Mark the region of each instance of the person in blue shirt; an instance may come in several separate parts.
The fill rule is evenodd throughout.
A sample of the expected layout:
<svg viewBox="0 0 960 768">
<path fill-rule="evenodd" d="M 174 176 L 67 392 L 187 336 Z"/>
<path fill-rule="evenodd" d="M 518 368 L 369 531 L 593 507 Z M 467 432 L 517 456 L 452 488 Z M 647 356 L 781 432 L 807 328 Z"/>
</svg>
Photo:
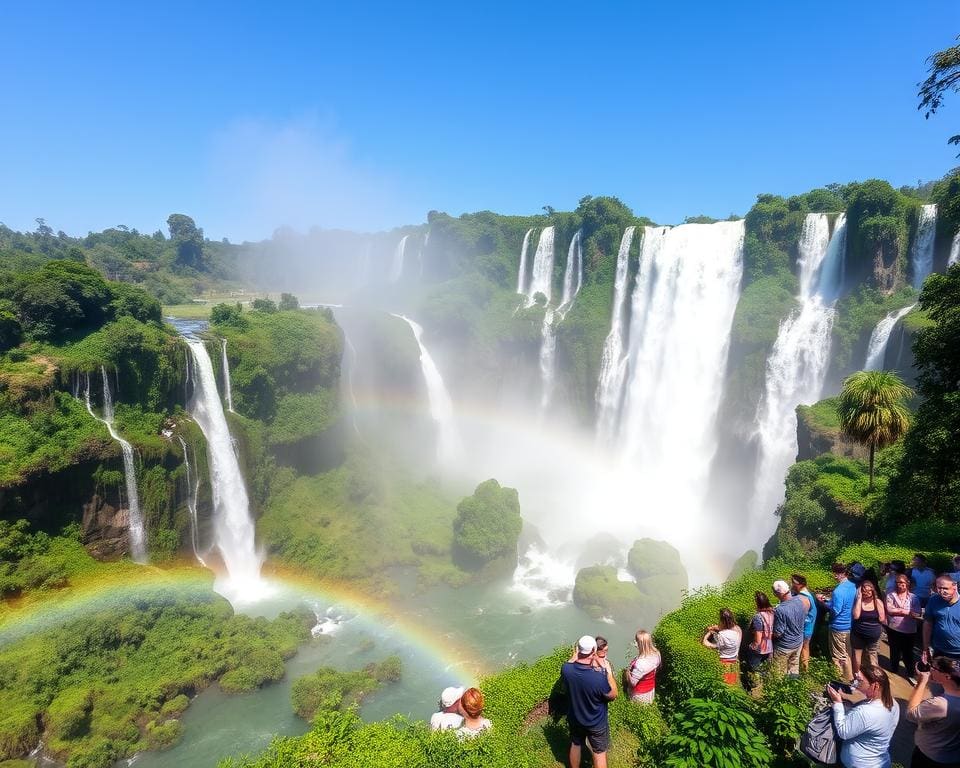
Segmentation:
<svg viewBox="0 0 960 768">
<path fill-rule="evenodd" d="M 892 696 L 889 680 L 884 670 L 877 666 L 865 665 L 857 673 L 855 678 L 859 692 L 863 694 L 866 700 L 847 711 L 840 693 L 830 685 L 825 689 L 832 702 L 833 717 L 837 735 L 842 741 L 840 748 L 840 761 L 845 768 L 889 768 L 891 764 L 889 746 L 899 721 L 899 706 Z"/>
<path fill-rule="evenodd" d="M 579 768 L 583 741 L 588 740 L 593 753 L 594 768 L 607 768 L 606 754 L 609 744 L 608 703 L 617 698 L 618 691 L 610 662 L 605 658 L 601 660 L 596 656 L 596 642 L 593 636 L 585 636 L 580 638 L 575 649 L 575 659 L 564 663 L 561 670 L 561 676 L 566 686 L 569 702 L 568 722 L 571 740 L 569 759 L 571 768 Z"/>
<path fill-rule="evenodd" d="M 802 596 L 808 604 L 808 608 L 804 623 L 803 634 L 803 642 L 800 659 L 801 669 L 805 672 L 809 664 L 811 639 L 815 628 L 817 616 L 817 607 L 813 596 L 808 588 L 806 579 L 803 574 L 791 574 L 791 594 Z"/>
<path fill-rule="evenodd" d="M 931 596 L 936 578 L 936 573 L 927 564 L 925 556 L 920 553 L 916 553 L 912 561 L 911 576 L 913 580 L 913 586 L 912 591 L 918 598 L 921 608 L 925 608 L 927 603 Z"/>
<path fill-rule="evenodd" d="M 960 595 L 957 583 L 950 575 L 942 574 L 935 580 L 936 592 L 930 599 L 925 610 L 922 631 L 922 661 L 929 663 L 931 656 L 945 656 L 954 660 L 960 660 Z"/>
<path fill-rule="evenodd" d="M 852 611 L 857 593 L 857 586 L 849 580 L 846 567 L 840 563 L 835 563 L 830 569 L 837 583 L 830 597 L 818 594 L 818 598 L 831 613 L 831 619 L 829 623 L 829 634 L 832 660 L 843 680 L 853 680 L 850 649 L 850 633 L 852 621 Z"/>
</svg>

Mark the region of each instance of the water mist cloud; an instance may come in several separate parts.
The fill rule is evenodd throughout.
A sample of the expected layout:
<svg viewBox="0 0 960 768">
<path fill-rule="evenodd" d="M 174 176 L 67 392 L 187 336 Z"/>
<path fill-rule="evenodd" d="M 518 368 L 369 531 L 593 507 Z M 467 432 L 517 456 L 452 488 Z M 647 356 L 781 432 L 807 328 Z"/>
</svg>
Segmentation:
<svg viewBox="0 0 960 768">
<path fill-rule="evenodd" d="M 350 140 L 334 131 L 328 123 L 314 116 L 282 124 L 253 119 L 239 120 L 227 126 L 214 140 L 207 175 L 207 199 L 218 201 L 217 210 L 201 223 L 210 237 L 226 236 L 233 240 L 269 238 L 274 229 L 286 226 L 303 232 L 315 226 L 367 231 L 422 221 L 425 217 L 426 207 L 415 202 L 418 195 L 394 175 L 361 158 Z"/>
</svg>

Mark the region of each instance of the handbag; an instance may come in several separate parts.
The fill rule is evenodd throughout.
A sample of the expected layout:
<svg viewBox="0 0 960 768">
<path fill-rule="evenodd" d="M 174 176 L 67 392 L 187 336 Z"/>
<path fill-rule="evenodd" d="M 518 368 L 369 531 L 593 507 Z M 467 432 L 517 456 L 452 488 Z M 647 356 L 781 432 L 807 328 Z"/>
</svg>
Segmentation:
<svg viewBox="0 0 960 768">
<path fill-rule="evenodd" d="M 808 724 L 800 740 L 800 749 L 803 754 L 815 763 L 821 765 L 835 765 L 838 758 L 840 740 L 835 731 L 832 710 L 828 707 L 817 712 Z"/>
</svg>

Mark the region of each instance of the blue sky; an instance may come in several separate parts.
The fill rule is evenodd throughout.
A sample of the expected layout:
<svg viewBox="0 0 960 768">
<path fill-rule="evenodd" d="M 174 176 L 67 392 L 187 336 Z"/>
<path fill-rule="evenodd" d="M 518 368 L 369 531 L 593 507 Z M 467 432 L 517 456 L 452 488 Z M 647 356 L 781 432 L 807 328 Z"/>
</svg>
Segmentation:
<svg viewBox="0 0 960 768">
<path fill-rule="evenodd" d="M 424 221 L 428 209 L 535 214 L 544 204 L 567 211 L 585 194 L 616 194 L 637 213 L 667 224 L 701 212 L 719 217 L 746 212 L 759 192 L 792 194 L 829 182 L 881 177 L 897 185 L 936 178 L 960 163 L 946 139 L 960 129 L 960 93 L 929 121 L 916 110 L 916 84 L 926 76 L 926 56 L 953 43 L 960 30 L 960 2 L 781 2 L 736 3 L 274 3 L 137 3 L 6 3 L 0 11 L 4 42 L 0 49 L 0 221 L 16 229 L 34 229 L 36 216 L 73 235 L 122 223 L 149 232 L 164 227 L 169 212 L 191 214 L 211 238 L 265 238 L 279 225 L 377 229 Z"/>
</svg>

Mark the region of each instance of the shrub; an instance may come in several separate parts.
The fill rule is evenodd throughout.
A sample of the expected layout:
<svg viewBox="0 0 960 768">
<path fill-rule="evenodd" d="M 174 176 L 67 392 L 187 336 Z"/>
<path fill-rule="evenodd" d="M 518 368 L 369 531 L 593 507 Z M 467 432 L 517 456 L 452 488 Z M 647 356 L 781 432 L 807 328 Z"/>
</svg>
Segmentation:
<svg viewBox="0 0 960 768">
<path fill-rule="evenodd" d="M 464 498 L 457 506 L 458 513 L 453 525 L 455 546 L 464 563 L 474 568 L 498 558 L 515 556 L 517 543 L 522 527 L 517 489 L 501 487 L 495 479 L 490 479 L 478 485 L 472 496 Z"/>
<path fill-rule="evenodd" d="M 743 708 L 743 703 L 734 701 L 730 694 L 711 700 L 693 698 L 684 703 L 670 720 L 671 732 L 661 743 L 661 765 L 671 768 L 766 768 L 772 763 L 773 756 L 764 738 L 751 717 Z"/>
</svg>

